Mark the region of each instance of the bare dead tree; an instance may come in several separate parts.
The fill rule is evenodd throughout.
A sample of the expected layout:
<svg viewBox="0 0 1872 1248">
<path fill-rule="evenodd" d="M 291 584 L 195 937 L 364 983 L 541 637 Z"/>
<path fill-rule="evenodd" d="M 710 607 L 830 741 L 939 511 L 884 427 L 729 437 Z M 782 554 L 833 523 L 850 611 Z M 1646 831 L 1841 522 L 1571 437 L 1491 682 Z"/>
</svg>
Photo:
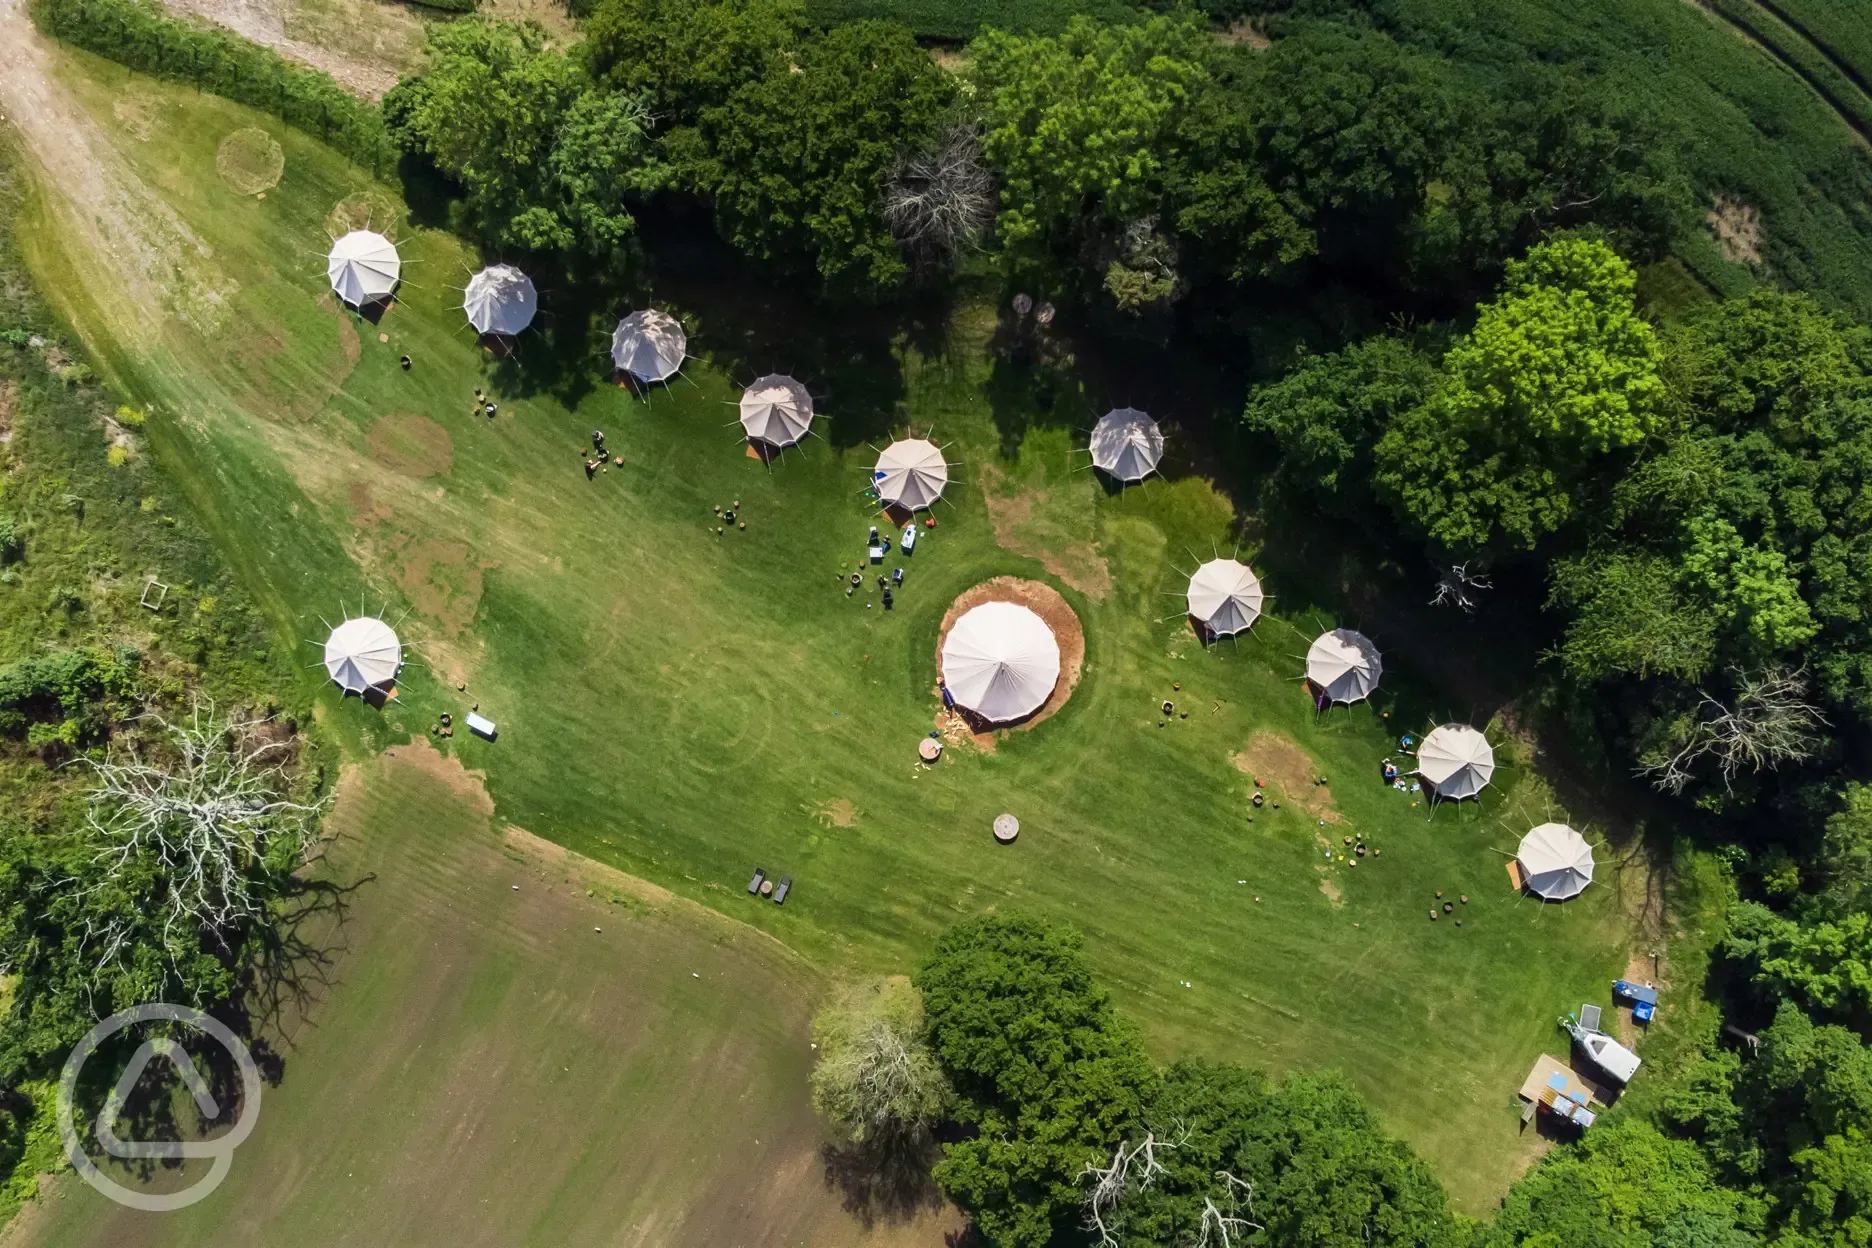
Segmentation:
<svg viewBox="0 0 1872 1248">
<path fill-rule="evenodd" d="M 1262 1225 L 1240 1215 L 1243 1211 L 1252 1214 L 1253 1187 L 1251 1182 L 1239 1178 L 1228 1171 L 1218 1169 L 1214 1176 L 1224 1182 L 1222 1197 L 1227 1212 L 1212 1198 L 1205 1197 L 1197 1237 L 1190 1248 L 1230 1248 L 1252 1232 L 1264 1229 Z"/>
<path fill-rule="evenodd" d="M 1121 1202 L 1129 1192 L 1147 1187 L 1166 1170 L 1157 1155 L 1159 1151 L 1174 1150 L 1187 1140 L 1189 1131 L 1178 1124 L 1178 1137 L 1174 1140 L 1160 1140 L 1149 1130 L 1135 1145 L 1120 1141 L 1116 1147 L 1110 1163 L 1102 1167 L 1089 1161 L 1081 1173 L 1080 1180 L 1093 1179 L 1084 1201 L 1086 1212 L 1085 1228 L 1096 1234 L 1099 1248 L 1119 1248 L 1120 1242 L 1111 1220 Z"/>
<path fill-rule="evenodd" d="M 1445 567 L 1440 576 L 1430 605 L 1437 606 L 1453 605 L 1468 613 L 1472 613 L 1478 602 L 1478 591 L 1493 589 L 1491 577 L 1481 571 L 1470 573 L 1467 561 Z"/>
<path fill-rule="evenodd" d="M 84 892 L 116 888 L 152 858 L 160 866 L 163 879 L 160 902 L 165 949 L 175 950 L 177 935 L 211 936 L 226 946 L 229 933 L 263 917 L 268 898 L 261 876 L 268 863 L 295 869 L 316 840 L 314 817 L 324 804 L 290 801 L 290 774 L 282 757 L 291 741 L 261 736 L 267 718 L 236 720 L 217 717 L 212 700 L 198 699 L 187 722 L 173 723 L 152 710 L 137 718 L 160 729 L 168 747 L 159 757 L 146 757 L 135 744 L 112 748 L 102 760 L 81 760 L 97 778 L 86 799 L 86 824 L 102 844 L 94 859 L 104 874 Z M 101 978 L 135 938 L 134 916 L 118 912 L 88 919 L 80 941 L 97 954 L 93 973 Z"/>
<path fill-rule="evenodd" d="M 942 130 L 930 146 L 920 151 L 900 154 L 884 186 L 883 218 L 901 244 L 923 263 L 946 263 L 976 245 L 994 210 L 995 194 L 992 176 L 983 158 L 979 136 L 971 124 L 955 123 Z"/>
<path fill-rule="evenodd" d="M 1732 707 L 1703 692 L 1692 726 L 1676 748 L 1637 769 L 1657 790 L 1680 795 L 1702 766 L 1714 763 L 1728 791 L 1738 773 L 1756 773 L 1810 757 L 1820 740 L 1819 731 L 1829 723 L 1808 697 L 1806 670 L 1768 669 L 1753 676 L 1732 668 L 1737 691 Z"/>
</svg>

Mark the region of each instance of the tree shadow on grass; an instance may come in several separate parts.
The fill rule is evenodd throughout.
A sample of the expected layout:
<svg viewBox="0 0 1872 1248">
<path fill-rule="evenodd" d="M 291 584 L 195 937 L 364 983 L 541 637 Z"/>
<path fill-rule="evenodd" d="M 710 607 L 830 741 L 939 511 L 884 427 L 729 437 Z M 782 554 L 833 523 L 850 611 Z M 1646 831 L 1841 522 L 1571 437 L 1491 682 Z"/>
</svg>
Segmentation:
<svg viewBox="0 0 1872 1248">
<path fill-rule="evenodd" d="M 879 1149 L 828 1144 L 821 1148 L 825 1187 L 839 1192 L 843 1209 L 856 1218 L 867 1231 L 879 1223 L 902 1224 L 941 1210 L 946 1200 L 931 1176 L 931 1169 L 939 1155 L 938 1145 L 933 1142 Z"/>
</svg>

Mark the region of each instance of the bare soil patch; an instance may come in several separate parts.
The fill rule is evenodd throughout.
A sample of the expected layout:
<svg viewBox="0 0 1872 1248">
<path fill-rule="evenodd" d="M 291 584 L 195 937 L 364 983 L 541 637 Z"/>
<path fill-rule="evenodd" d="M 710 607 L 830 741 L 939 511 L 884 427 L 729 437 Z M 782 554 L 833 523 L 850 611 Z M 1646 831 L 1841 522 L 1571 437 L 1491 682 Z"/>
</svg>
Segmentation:
<svg viewBox="0 0 1872 1248">
<path fill-rule="evenodd" d="M 1085 646 L 1083 627 L 1068 603 L 1056 590 L 1040 582 L 1006 576 L 994 578 L 966 591 L 956 599 L 943 618 L 937 642 L 938 669 L 942 647 L 954 623 L 969 610 L 989 602 L 1008 602 L 1027 607 L 1040 617 L 1054 634 L 1060 650 L 1061 672 L 1052 694 L 1033 714 L 1015 723 L 996 725 L 969 722 L 969 717 L 956 712 L 939 711 L 936 724 L 950 743 L 959 744 L 967 740 L 986 751 L 992 750 L 995 733 L 1013 730 L 1027 730 L 1053 715 L 1067 702 L 1078 681 L 1084 664 Z M 940 698 L 940 692 L 932 685 L 932 692 Z"/>
<path fill-rule="evenodd" d="M 1342 891 L 1334 880 L 1330 878 L 1322 878 L 1319 882 L 1319 890 L 1329 901 L 1335 907 L 1343 906 L 1344 900 Z"/>
<path fill-rule="evenodd" d="M 0 381 L 0 445 L 10 442 L 13 431 L 14 417 L 17 410 L 18 387 L 16 382 L 10 380 Z"/>
<path fill-rule="evenodd" d="M 1264 781 L 1273 794 L 1270 800 L 1288 800 L 1316 819 L 1323 819 L 1329 824 L 1344 823 L 1344 818 L 1337 810 L 1329 786 L 1314 783 L 1320 773 L 1319 765 L 1292 739 L 1276 731 L 1264 729 L 1254 733 L 1243 750 L 1231 756 L 1231 762 L 1242 773 Z"/>
<path fill-rule="evenodd" d="M 113 115 L 123 127 L 124 131 L 140 141 L 147 141 L 154 134 L 160 106 L 152 94 L 143 90 L 132 88 L 124 91 L 113 102 Z"/>
<path fill-rule="evenodd" d="M 1107 564 L 1090 537 L 1093 515 L 1089 500 L 1073 499 L 1066 486 L 1042 487 L 1021 486 L 991 463 L 981 469 L 983 494 L 998 546 L 1040 561 L 1045 569 L 1073 588 L 1098 600 L 1110 594 L 1114 582 Z"/>
<path fill-rule="evenodd" d="M 834 798 L 820 803 L 814 812 L 814 817 L 828 827 L 849 828 L 855 826 L 859 819 L 859 811 L 849 798 Z"/>
<path fill-rule="evenodd" d="M 1706 218 L 1720 245 L 1725 258 L 1732 262 L 1760 265 L 1761 224 L 1758 211 L 1752 206 L 1731 197 L 1716 195 Z"/>
<path fill-rule="evenodd" d="M 366 439 L 367 448 L 372 458 L 403 475 L 420 478 L 447 474 L 453 467 L 452 440 L 447 430 L 430 418 L 410 413 L 394 413 L 382 417 L 374 423 Z"/>
<path fill-rule="evenodd" d="M 277 185 L 283 173 L 285 158 L 280 144 L 267 131 L 254 127 L 247 127 L 230 132 L 217 148 L 216 169 L 223 182 L 239 195 L 258 195 Z"/>
</svg>

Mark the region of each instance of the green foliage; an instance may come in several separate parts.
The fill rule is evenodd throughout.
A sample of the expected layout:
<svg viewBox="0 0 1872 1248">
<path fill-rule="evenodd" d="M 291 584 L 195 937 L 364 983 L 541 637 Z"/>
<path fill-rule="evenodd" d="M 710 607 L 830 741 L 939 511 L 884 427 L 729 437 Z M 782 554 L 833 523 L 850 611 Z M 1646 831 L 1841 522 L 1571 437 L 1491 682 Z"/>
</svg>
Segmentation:
<svg viewBox="0 0 1872 1248">
<path fill-rule="evenodd" d="M 888 980 L 880 983 L 853 985 L 830 1000 L 814 1017 L 813 1031 L 817 1054 L 811 1078 L 813 1106 L 843 1140 L 875 1150 L 897 1149 L 925 1142 L 947 1107 L 950 1094 L 944 1074 L 924 1042 L 924 1014 L 920 994 L 905 980 Z"/>
<path fill-rule="evenodd" d="M 1323 498 L 1342 510 L 1366 496 L 1370 486 L 1373 444 L 1395 418 L 1425 401 L 1436 380 L 1436 362 L 1407 339 L 1391 336 L 1370 337 L 1333 354 L 1306 357 L 1280 380 L 1251 390 L 1242 419 L 1249 429 L 1272 437 L 1279 450 L 1275 477 L 1291 493 Z"/>
<path fill-rule="evenodd" d="M 899 151 L 925 145 L 950 110 L 954 85 L 902 28 L 869 22 L 838 27 L 799 45 L 795 64 L 777 66 L 736 88 L 721 106 L 706 109 L 693 136 L 673 136 L 670 147 L 679 178 L 711 199 L 721 233 L 745 253 L 783 269 L 813 269 L 828 288 L 846 294 L 869 297 L 898 285 L 908 268 L 881 214 L 882 183 Z"/>
<path fill-rule="evenodd" d="M 1826 884 L 1816 900 L 1816 908 L 1820 914 L 1837 916 L 1856 911 L 1872 911 L 1872 785 L 1850 782 L 1841 787 L 1839 808 L 1826 820 L 1821 864 Z"/>
<path fill-rule="evenodd" d="M 1376 483 L 1402 519 L 1448 550 L 1473 553 L 1501 542 L 1527 548 L 1565 523 L 1575 510 L 1575 493 L 1601 456 L 1641 441 L 1661 425 L 1664 392 L 1655 333 L 1635 312 L 1633 270 L 1604 243 L 1569 237 L 1540 245 L 1510 267 L 1501 297 L 1481 308 L 1476 328 L 1447 352 L 1439 384 L 1427 400 L 1391 426 L 1376 447 Z"/>
<path fill-rule="evenodd" d="M 1350 1243 L 1403 1248 L 1437 1248 L 1458 1243 L 1458 1231 L 1437 1178 L 1407 1147 L 1388 1135 L 1356 1090 L 1337 1073 L 1293 1075 L 1275 1089 L 1258 1073 L 1227 1065 L 1188 1060 L 1171 1066 L 1145 1114 L 1158 1140 L 1177 1143 L 1157 1155 L 1167 1171 L 1147 1185 L 1135 1185 L 1119 1205 L 1117 1221 L 1123 1244 L 1180 1248 L 1199 1240 L 1205 1201 L 1226 1214 L 1259 1223 L 1263 1229 L 1240 1242 L 1289 1248 L 1323 1248 Z"/>
<path fill-rule="evenodd" d="M 1011 247 L 1042 246 L 1074 231 L 1085 216 L 1121 222 L 1155 213 L 1162 199 L 1173 146 L 1195 96 L 1208 84 L 1208 40 L 1203 28 L 1187 16 L 1155 17 L 1136 25 L 1111 27 L 1076 17 L 1059 36 L 1024 36 L 989 29 L 971 45 L 969 76 L 985 119 L 983 150 L 1004 179 L 1003 205 L 998 224 L 1002 242 Z"/>
<path fill-rule="evenodd" d="M 1513 1188 L 1483 1242 L 1490 1248 L 1655 1248 L 1666 1244 L 1692 1248 L 1753 1248 L 1763 1242 L 1757 1233 L 1762 1215 L 1755 1201 L 1722 1185 L 1696 1144 L 1664 1135 L 1643 1120 L 1629 1117 L 1592 1127 L 1578 1143 L 1555 1152 Z"/>
<path fill-rule="evenodd" d="M 1872 617 L 1865 604 L 1872 599 L 1872 501 L 1872 336 L 1805 297 L 1762 292 L 1698 311 L 1664 336 L 1665 370 L 1681 431 L 1638 462 L 1612 492 L 1610 507 L 1584 553 L 1559 562 L 1554 573 L 1554 603 L 1571 613 L 1561 655 L 1575 675 L 1587 679 L 1663 673 L 1694 683 L 1716 669 L 1808 666 L 1829 700 L 1861 714 L 1872 705 Z"/>
<path fill-rule="evenodd" d="M 400 84 L 384 102 L 402 144 L 427 156 L 466 191 L 455 207 L 459 226 L 494 247 L 570 251 L 614 261 L 636 227 L 626 199 L 661 180 L 652 161 L 645 109 L 630 96 L 594 90 L 580 63 L 548 47 L 539 27 L 473 19 L 432 27 L 428 44 L 429 72 Z"/>
<path fill-rule="evenodd" d="M 35 23 L 47 32 L 142 72 L 186 82 L 264 110 L 325 141 L 368 170 L 387 176 L 395 171 L 398 153 L 378 109 L 344 91 L 329 75 L 292 64 L 266 48 L 218 28 L 201 28 L 167 16 L 160 6 L 147 0 L 33 0 L 31 11 Z"/>
<path fill-rule="evenodd" d="M 1756 987 L 1771 998 L 1794 998 L 1817 1012 L 1851 1020 L 1872 1021 L 1872 913 L 1858 911 L 1805 923 L 1779 915 L 1756 902 L 1741 902 L 1731 909 L 1725 947 L 1728 956 L 1744 965 Z"/>
<path fill-rule="evenodd" d="M 1085 16 L 1113 24 L 1137 20 L 1141 10 L 1126 0 L 807 0 L 807 13 L 816 25 L 827 26 L 867 19 L 889 20 L 903 25 L 920 38 L 959 40 L 971 38 L 985 28 L 1024 33 L 1054 34 L 1063 30 L 1074 17 Z"/>
<path fill-rule="evenodd" d="M 787 57 L 798 47 L 806 20 L 798 0 L 599 0 L 587 25 L 583 50 L 592 76 L 605 85 L 643 100 L 661 130 L 694 126 L 705 110 L 721 106 L 742 84 L 788 70 Z"/>
<path fill-rule="evenodd" d="M 113 653 L 93 646 L 28 657 L 0 666 L 0 732 L 17 731 L 31 720 L 57 719 L 66 723 L 65 735 L 74 735 L 77 729 L 68 726 L 90 716 L 94 701 L 128 698 L 133 692 L 139 661 L 137 650 L 127 647 Z"/>
<path fill-rule="evenodd" d="M 1823 47 L 1845 66 L 1845 72 L 1864 89 L 1872 80 L 1872 28 L 1866 23 L 1864 9 L 1854 0 L 1774 0 L 1776 9 L 1789 24 Z"/>
<path fill-rule="evenodd" d="M 1039 1247 L 1076 1222 L 1082 1194 L 1078 1179 L 1087 1162 L 1104 1161 L 1114 1143 L 1136 1122 L 1157 1078 L 1135 1033 L 1116 1013 L 1082 960 L 1077 933 L 1025 916 L 1003 914 L 964 921 L 945 932 L 915 982 L 923 993 L 931 1047 L 957 1092 L 957 1118 L 975 1129 L 971 1137 L 946 1145 L 934 1176 L 994 1243 Z"/>
</svg>

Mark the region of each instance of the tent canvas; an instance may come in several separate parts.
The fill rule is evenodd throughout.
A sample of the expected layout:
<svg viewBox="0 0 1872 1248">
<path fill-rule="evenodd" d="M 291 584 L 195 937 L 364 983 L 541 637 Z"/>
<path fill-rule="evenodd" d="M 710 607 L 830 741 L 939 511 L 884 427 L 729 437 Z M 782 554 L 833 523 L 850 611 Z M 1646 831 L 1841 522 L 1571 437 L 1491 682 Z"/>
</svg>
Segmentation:
<svg viewBox="0 0 1872 1248">
<path fill-rule="evenodd" d="M 1442 799 L 1457 800 L 1476 796 L 1490 782 L 1495 765 L 1492 748 L 1480 731 L 1466 725 L 1452 723 L 1437 727 L 1425 736 L 1418 749 L 1418 775 L 1431 786 L 1435 796 Z"/>
<path fill-rule="evenodd" d="M 928 508 L 939 498 L 948 480 L 948 467 L 939 449 L 926 439 L 910 438 L 894 441 L 881 452 L 874 468 L 873 481 L 880 500 L 886 504 L 911 511 Z"/>
<path fill-rule="evenodd" d="M 332 630 L 324 646 L 324 665 L 331 679 L 348 693 L 362 694 L 374 688 L 386 686 L 394 680 L 401 666 L 401 649 L 396 633 L 384 621 L 371 617 L 355 617 L 344 621 Z"/>
<path fill-rule="evenodd" d="M 1368 697 L 1378 685 L 1382 672 L 1382 661 L 1379 651 L 1371 641 L 1355 630 L 1340 628 L 1323 634 L 1312 643 L 1306 659 L 1307 678 L 1333 703 L 1352 703 Z"/>
<path fill-rule="evenodd" d="M 382 234 L 364 230 L 354 230 L 335 240 L 328 255 L 328 278 L 334 292 L 347 304 L 358 307 L 385 299 L 393 292 L 400 278 L 400 257 L 394 245 Z"/>
<path fill-rule="evenodd" d="M 1217 637 L 1231 636 L 1249 628 L 1261 613 L 1263 593 L 1259 580 L 1248 566 L 1235 559 L 1217 558 L 1202 564 L 1191 577 L 1187 591 L 1188 612 L 1210 634 Z"/>
<path fill-rule="evenodd" d="M 537 310 L 537 293 L 534 284 L 520 269 L 508 264 L 500 264 L 481 269 L 471 278 L 464 292 L 464 311 L 472 327 L 480 334 L 510 336 L 520 333 L 530 324 Z"/>
<path fill-rule="evenodd" d="M 812 398 L 804 386 L 792 377 L 783 375 L 767 375 L 757 379 L 744 392 L 739 402 L 739 418 L 748 438 L 778 449 L 793 446 L 804 438 L 810 429 L 814 414 Z"/>
<path fill-rule="evenodd" d="M 1515 857 L 1521 868 L 1525 887 L 1548 901 L 1568 900 L 1580 894 L 1593 880 L 1594 862 L 1591 848 L 1579 832 L 1564 824 L 1549 822 L 1533 828 L 1520 841 Z"/>
<path fill-rule="evenodd" d="M 1128 407 L 1112 410 L 1098 421 L 1091 435 L 1090 448 L 1093 465 L 1122 483 L 1135 483 L 1157 470 L 1165 440 L 1157 422 L 1142 411 Z"/>
<path fill-rule="evenodd" d="M 611 354 L 616 367 L 647 383 L 664 381 L 676 374 L 686 356 L 686 333 L 675 317 L 654 309 L 634 311 L 620 321 L 613 334 Z"/>
<path fill-rule="evenodd" d="M 1056 638 L 1041 618 L 1028 608 L 1009 602 L 987 602 L 970 610 L 954 623 L 941 650 L 941 672 L 954 703 L 994 723 L 1019 719 L 1039 709 L 1051 695 L 1060 675 L 1061 659 Z"/>
</svg>

